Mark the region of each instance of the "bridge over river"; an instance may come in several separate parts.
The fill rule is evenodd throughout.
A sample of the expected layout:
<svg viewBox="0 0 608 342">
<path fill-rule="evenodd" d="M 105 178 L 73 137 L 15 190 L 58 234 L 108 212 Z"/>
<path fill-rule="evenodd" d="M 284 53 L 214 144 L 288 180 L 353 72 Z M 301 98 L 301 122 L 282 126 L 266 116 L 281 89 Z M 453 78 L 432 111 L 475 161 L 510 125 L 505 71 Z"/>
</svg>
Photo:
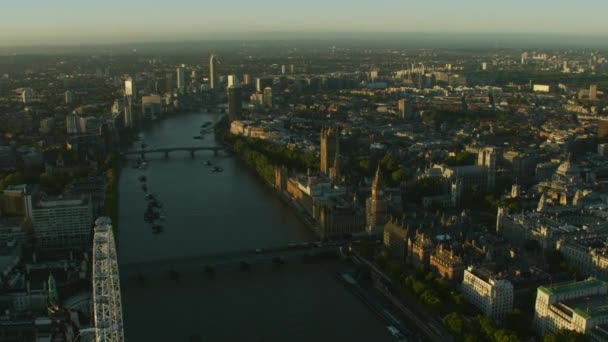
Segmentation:
<svg viewBox="0 0 608 342">
<path fill-rule="evenodd" d="M 333 242 L 325 243 L 317 242 L 313 243 L 294 244 L 286 246 L 224 253 L 218 254 L 211 254 L 178 258 L 165 259 L 156 261 L 152 260 L 143 262 L 121 264 L 120 268 L 123 275 L 149 275 L 161 273 L 165 274 L 170 271 L 181 272 L 203 271 L 206 267 L 211 266 L 215 269 L 235 268 L 242 267 L 244 263 L 251 265 L 266 263 L 272 263 L 278 260 L 287 263 L 291 260 L 337 253 L 340 246 L 346 246 L 349 242 Z"/>
<path fill-rule="evenodd" d="M 164 154 L 166 158 L 169 157 L 169 153 L 181 151 L 188 152 L 190 156 L 194 158 L 197 151 L 211 151 L 217 156 L 221 150 L 225 150 L 225 148 L 220 146 L 186 146 L 184 147 L 175 147 L 155 148 L 151 148 L 135 150 L 127 151 L 121 153 L 121 157 L 125 157 L 133 155 L 137 155 L 143 158 L 148 154 L 157 153 Z"/>
</svg>

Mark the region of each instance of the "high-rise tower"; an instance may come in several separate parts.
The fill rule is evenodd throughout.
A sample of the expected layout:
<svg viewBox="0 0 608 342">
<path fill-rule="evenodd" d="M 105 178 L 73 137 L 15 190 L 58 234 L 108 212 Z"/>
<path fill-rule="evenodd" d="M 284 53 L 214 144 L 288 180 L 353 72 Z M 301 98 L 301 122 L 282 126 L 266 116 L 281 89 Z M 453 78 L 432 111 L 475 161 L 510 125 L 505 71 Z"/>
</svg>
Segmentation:
<svg viewBox="0 0 608 342">
<path fill-rule="evenodd" d="M 178 67 L 176 72 L 177 76 L 177 88 L 181 91 L 186 88 L 186 79 L 185 66 L 183 65 L 180 67 Z"/>
<path fill-rule="evenodd" d="M 209 78 L 210 82 L 210 86 L 211 90 L 216 90 L 218 86 L 217 82 L 218 82 L 217 70 L 216 65 L 217 56 L 216 56 L 212 54 L 210 58 L 210 74 Z"/>
<path fill-rule="evenodd" d="M 232 85 L 228 89 L 228 100 L 229 98 L 228 105 L 229 105 L 228 109 L 228 113 L 230 121 L 237 120 L 241 119 L 242 105 L 242 98 L 241 87 Z"/>
<path fill-rule="evenodd" d="M 135 95 L 136 91 L 135 91 L 133 79 L 130 77 L 125 80 L 125 86 L 124 93 L 125 97 L 124 120 L 124 127 L 133 127 L 134 123 L 133 110 L 133 96 Z"/>
<path fill-rule="evenodd" d="M 336 129 L 332 128 L 322 128 L 321 132 L 320 151 L 321 158 L 320 163 L 320 169 L 321 173 L 325 175 L 329 175 L 330 169 L 333 164 L 335 160 L 338 149 L 338 134 Z"/>
</svg>

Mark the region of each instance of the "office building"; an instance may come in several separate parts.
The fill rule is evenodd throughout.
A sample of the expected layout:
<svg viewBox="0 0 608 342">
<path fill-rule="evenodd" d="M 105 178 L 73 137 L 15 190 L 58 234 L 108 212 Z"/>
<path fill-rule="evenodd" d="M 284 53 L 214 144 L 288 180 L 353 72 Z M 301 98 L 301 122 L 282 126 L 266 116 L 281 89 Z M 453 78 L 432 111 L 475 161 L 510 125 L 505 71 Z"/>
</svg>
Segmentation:
<svg viewBox="0 0 608 342">
<path fill-rule="evenodd" d="M 272 86 L 273 82 L 274 81 L 270 78 L 257 78 L 256 81 L 256 91 L 260 93 L 261 93 L 266 89 L 264 88 L 268 87 Z"/>
<path fill-rule="evenodd" d="M 230 121 L 237 120 L 241 119 L 242 115 L 242 92 L 240 87 L 232 85 L 228 89 L 228 106 L 229 104 L 228 110 L 228 114 Z"/>
<path fill-rule="evenodd" d="M 559 240 L 556 244 L 556 248 L 562 255 L 564 259 L 569 265 L 573 266 L 582 274 L 586 276 L 593 276 L 604 281 L 608 280 L 608 249 L 603 244 L 604 238 L 590 237 L 588 238 L 581 238 L 576 240 L 566 239 Z"/>
<path fill-rule="evenodd" d="M 165 74 L 165 93 L 168 94 L 172 94 L 176 86 L 174 78 L 174 73 L 170 72 L 169 72 Z"/>
<path fill-rule="evenodd" d="M 229 88 L 235 86 L 235 87 L 240 85 L 239 84 L 238 79 L 236 75 L 228 75 L 227 82 L 227 87 Z"/>
<path fill-rule="evenodd" d="M 533 90 L 534 92 L 549 93 L 550 91 L 550 87 L 549 85 L 535 84 L 533 86 Z"/>
<path fill-rule="evenodd" d="M 589 99 L 592 100 L 597 100 L 597 85 L 591 85 L 589 89 Z"/>
<path fill-rule="evenodd" d="M 388 201 L 384 194 L 384 190 L 380 167 L 378 166 L 371 188 L 371 195 L 366 202 L 366 229 L 369 234 L 382 234 L 384 226 L 388 220 Z"/>
<path fill-rule="evenodd" d="M 409 228 L 405 226 L 401 223 L 396 220 L 390 219 L 384 227 L 383 240 L 383 245 L 387 250 L 389 255 L 394 258 L 398 259 L 400 261 L 405 261 L 407 254 L 407 240 L 409 236 Z"/>
<path fill-rule="evenodd" d="M 598 122 L 597 132 L 597 136 L 600 138 L 604 138 L 608 137 L 608 119 L 599 119 Z"/>
<path fill-rule="evenodd" d="M 183 66 L 177 68 L 176 72 L 177 82 L 177 87 L 179 91 L 183 91 L 187 86 L 187 81 L 186 74 L 185 65 L 181 65 Z"/>
<path fill-rule="evenodd" d="M 498 278 L 487 270 L 470 266 L 465 270 L 462 285 L 462 293 L 469 301 L 472 304 L 482 311 L 485 316 L 494 319 L 504 319 L 513 309 L 513 300 L 514 296 L 512 283 L 507 280 Z"/>
<path fill-rule="evenodd" d="M 608 322 L 608 286 L 606 282 L 593 278 L 589 278 L 583 281 L 547 286 L 542 286 L 537 289 L 534 320 L 534 326 L 539 334 L 545 335 L 561 329 L 572 330 L 580 333 L 587 334 L 598 328 L 605 327 Z"/>
<path fill-rule="evenodd" d="M 151 95 L 147 96 L 142 96 L 142 113 L 145 118 L 151 118 L 153 119 L 160 115 L 162 111 L 162 99 L 160 95 Z"/>
<path fill-rule="evenodd" d="M 72 104 L 73 100 L 73 95 L 71 91 L 69 90 L 64 93 L 65 100 L 65 104 L 67 105 Z"/>
<path fill-rule="evenodd" d="M 286 65 L 282 64 L 284 65 L 281 65 L 281 74 L 284 75 L 286 74 Z"/>
<path fill-rule="evenodd" d="M 75 114 L 70 114 L 66 116 L 66 130 L 67 134 L 77 134 L 80 132 L 80 128 L 79 117 Z"/>
<path fill-rule="evenodd" d="M 41 248 L 74 248 L 87 246 L 90 242 L 90 235 L 93 222 L 93 211 L 91 197 L 79 196 L 69 197 L 63 196 L 56 198 L 42 198 L 33 205 L 28 214 L 32 221 L 34 233 Z"/>
<path fill-rule="evenodd" d="M 133 80 L 131 77 L 130 77 L 125 80 L 125 88 L 124 92 L 125 96 L 124 121 L 124 127 L 134 127 L 133 104 L 134 97 L 136 93 Z"/>
<path fill-rule="evenodd" d="M 412 102 L 407 100 L 408 99 L 400 99 L 398 102 L 398 117 L 403 120 L 412 118 L 413 114 L 413 107 Z"/>
<path fill-rule="evenodd" d="M 245 86 L 247 86 L 251 84 L 251 78 L 250 74 L 246 73 L 244 74 L 243 75 L 242 84 Z"/>
<path fill-rule="evenodd" d="M 266 87 L 263 92 L 264 106 L 267 108 L 272 108 L 273 104 L 273 97 L 272 88 L 270 87 Z"/>
<path fill-rule="evenodd" d="M 92 135 L 97 134 L 103 122 L 104 121 L 100 118 L 91 116 L 87 117 L 82 117 L 78 116 L 79 129 L 79 133 Z"/>
<path fill-rule="evenodd" d="M 52 116 L 47 118 L 41 119 L 40 123 L 39 132 L 44 134 L 48 134 L 52 132 L 55 126 L 55 120 Z"/>
<path fill-rule="evenodd" d="M 218 84 L 217 65 L 217 56 L 216 56 L 212 54 L 210 57 L 210 63 L 209 61 L 210 67 L 210 74 L 209 78 L 210 82 L 210 88 L 212 91 L 217 89 L 218 88 Z"/>
</svg>

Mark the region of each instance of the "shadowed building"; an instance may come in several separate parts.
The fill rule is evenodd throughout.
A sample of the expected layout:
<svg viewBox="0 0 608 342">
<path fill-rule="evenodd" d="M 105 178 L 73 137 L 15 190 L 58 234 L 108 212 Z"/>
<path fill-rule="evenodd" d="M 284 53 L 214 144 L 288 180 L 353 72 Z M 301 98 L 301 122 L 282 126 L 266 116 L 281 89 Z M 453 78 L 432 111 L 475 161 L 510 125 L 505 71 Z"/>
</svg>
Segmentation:
<svg viewBox="0 0 608 342">
<path fill-rule="evenodd" d="M 388 219 L 388 201 L 384 194 L 383 182 L 381 177 L 380 166 L 378 166 L 372 185 L 371 191 L 371 195 L 366 202 L 366 229 L 369 234 L 377 234 L 382 233 L 383 228 Z"/>
<path fill-rule="evenodd" d="M 228 113 L 230 121 L 237 120 L 241 119 L 242 115 L 242 95 L 241 88 L 237 86 L 230 86 L 228 89 Z"/>
<path fill-rule="evenodd" d="M 338 135 L 337 129 L 333 128 L 322 128 L 321 134 L 320 149 L 320 169 L 321 173 L 325 175 L 329 175 L 330 168 L 334 163 L 336 156 L 336 154 L 339 149 L 338 144 L 339 144 Z"/>
<path fill-rule="evenodd" d="M 465 266 L 461 258 L 453 252 L 453 250 L 444 248 L 442 244 L 439 245 L 430 257 L 429 262 L 430 269 L 434 271 L 442 277 L 448 280 L 458 282 L 462 281 Z"/>
<path fill-rule="evenodd" d="M 423 233 L 416 231 L 415 236 L 408 238 L 408 262 L 415 266 L 421 266 L 428 267 L 429 263 L 430 255 L 433 249 L 433 245 L 430 237 Z"/>
<path fill-rule="evenodd" d="M 407 242 L 409 235 L 409 228 L 405 226 L 396 220 L 391 220 L 384 226 L 383 241 L 384 247 L 387 249 L 390 256 L 396 258 L 401 261 L 405 261 L 407 254 Z"/>
</svg>

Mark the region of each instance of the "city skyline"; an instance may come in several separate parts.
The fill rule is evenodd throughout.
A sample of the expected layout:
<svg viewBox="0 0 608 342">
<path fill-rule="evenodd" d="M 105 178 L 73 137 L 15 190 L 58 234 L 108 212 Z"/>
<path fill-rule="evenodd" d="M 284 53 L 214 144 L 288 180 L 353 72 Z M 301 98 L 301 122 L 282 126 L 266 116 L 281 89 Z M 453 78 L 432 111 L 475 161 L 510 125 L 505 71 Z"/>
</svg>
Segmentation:
<svg viewBox="0 0 608 342">
<path fill-rule="evenodd" d="M 164 41 L 202 39 L 255 39 L 256 35 L 276 36 L 305 35 L 322 39 L 326 33 L 449 33 L 475 34 L 486 33 L 505 33 L 509 34 L 542 33 L 578 35 L 601 37 L 608 27 L 602 16 L 608 8 L 608 3 L 590 0 L 581 1 L 575 6 L 568 6 L 565 1 L 544 1 L 526 2 L 519 0 L 496 4 L 478 0 L 460 1 L 456 7 L 444 0 L 436 0 L 433 5 L 420 1 L 406 3 L 389 0 L 381 0 L 373 3 L 336 1 L 331 3 L 314 0 L 303 3 L 284 4 L 275 0 L 258 1 L 253 3 L 240 0 L 229 4 L 200 2 L 189 0 L 173 1 L 171 5 L 159 6 L 140 0 L 125 3 L 112 0 L 101 3 L 84 3 L 72 0 L 63 0 L 50 3 L 34 0 L 25 2 L 14 2 L 4 5 L 4 13 L 12 13 L 0 22 L 0 46 L 117 43 L 141 41 Z"/>
</svg>

